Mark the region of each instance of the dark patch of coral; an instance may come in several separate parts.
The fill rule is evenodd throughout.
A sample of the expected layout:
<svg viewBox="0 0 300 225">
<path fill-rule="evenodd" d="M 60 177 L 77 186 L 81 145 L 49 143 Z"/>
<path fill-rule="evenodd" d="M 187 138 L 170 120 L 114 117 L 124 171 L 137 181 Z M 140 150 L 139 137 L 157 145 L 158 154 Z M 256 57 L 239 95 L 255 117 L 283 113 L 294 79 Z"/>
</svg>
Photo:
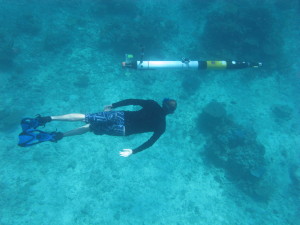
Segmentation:
<svg viewBox="0 0 300 225">
<path fill-rule="evenodd" d="M 23 115 L 23 112 L 19 110 L 9 109 L 3 109 L 5 110 L 0 110 L 1 115 L 0 124 L 0 132 L 8 132 L 12 131 L 18 127 L 20 123 L 21 119 Z"/>
<path fill-rule="evenodd" d="M 199 130 L 203 133 L 207 135 L 213 135 L 218 132 L 219 129 L 225 127 L 227 123 L 231 123 L 231 121 L 228 117 L 224 104 L 213 100 L 205 106 L 203 110 L 199 115 L 197 123 L 198 125 Z"/>
<path fill-rule="evenodd" d="M 152 54 L 159 55 L 158 51 L 161 51 L 164 41 L 170 39 L 177 34 L 178 30 L 176 23 L 170 20 L 166 19 L 162 17 L 159 18 L 155 17 L 140 17 L 133 20 L 129 20 L 124 23 L 123 19 L 117 18 L 111 19 L 101 27 L 99 35 L 99 40 L 100 48 L 104 49 L 108 48 L 119 54 L 124 54 L 130 52 L 135 52 L 142 45 L 146 46 L 147 56 Z"/>
<path fill-rule="evenodd" d="M 103 17 L 103 15 L 112 15 L 110 14 L 121 16 L 119 15 L 124 15 L 130 17 L 135 16 L 138 12 L 136 4 L 136 2 L 131 0 L 121 0 L 123 1 L 117 0 L 111 0 L 107 1 L 96 1 L 92 3 L 92 7 L 90 8 L 90 12 L 94 15 L 98 17 Z"/>
<path fill-rule="evenodd" d="M 259 62 L 261 61 L 265 63 L 265 68 L 277 68 L 278 66 L 277 60 L 282 54 L 282 39 L 278 30 L 278 22 L 273 16 L 270 10 L 266 7 L 243 7 L 236 4 L 228 4 L 227 8 L 221 11 L 211 13 L 207 16 L 207 20 L 203 30 L 203 32 L 198 41 L 199 49 L 203 50 L 202 54 L 212 58 L 230 60 L 241 60 Z"/>
<path fill-rule="evenodd" d="M 224 104 L 214 100 L 207 105 L 199 115 L 197 123 L 200 132 L 206 136 L 207 142 L 203 153 L 209 163 L 210 164 L 222 168 L 226 171 L 227 177 L 245 192 L 253 197 L 263 199 L 267 199 L 266 192 L 261 193 L 255 188 L 260 187 L 259 183 L 265 173 L 266 162 L 264 157 L 265 151 L 265 147 L 256 140 L 256 132 L 250 127 L 246 127 L 238 124 L 228 115 Z"/>
<path fill-rule="evenodd" d="M 244 12 L 215 13 L 209 15 L 203 34 L 202 39 L 209 54 L 219 56 L 225 55 L 235 57 L 245 57 L 245 53 L 259 59 L 261 50 L 260 46 L 266 41 L 271 26 L 270 15 L 265 9 L 260 9 L 252 10 L 244 10 Z"/>
<path fill-rule="evenodd" d="M 64 50 L 68 47 L 69 47 L 73 39 L 72 38 L 69 33 L 65 32 L 57 31 L 53 32 L 51 32 L 46 35 L 44 39 L 43 46 L 43 50 L 47 52 L 60 52 Z"/>
<path fill-rule="evenodd" d="M 17 56 L 18 52 L 14 46 L 14 40 L 11 38 L 7 37 L 7 36 L 0 33 L 0 71 L 5 71 L 13 69 L 15 65 L 15 57 Z"/>
<path fill-rule="evenodd" d="M 183 89 L 183 92 L 187 95 L 192 95 L 196 93 L 200 87 L 202 81 L 200 76 L 193 76 L 193 74 L 186 74 L 183 78 L 181 85 Z"/>
<path fill-rule="evenodd" d="M 292 183 L 292 184 L 295 189 L 295 190 L 300 191 L 300 166 L 298 165 L 294 165 L 289 169 L 289 173 Z"/>
<path fill-rule="evenodd" d="M 81 88 L 88 88 L 90 84 L 90 80 L 88 76 L 86 75 L 80 75 L 82 76 L 78 76 L 76 80 L 73 84 L 74 84 L 74 86 Z"/>
<path fill-rule="evenodd" d="M 276 104 L 278 105 L 273 105 L 271 108 L 272 115 L 275 120 L 275 121 L 280 122 L 288 121 L 292 119 L 293 111 L 291 107 L 287 105 L 280 105 Z"/>
<path fill-rule="evenodd" d="M 38 18 L 33 15 L 29 14 L 23 14 L 25 15 L 21 15 L 18 19 L 17 17 L 16 26 L 16 32 L 18 32 L 18 34 L 24 34 L 32 36 L 34 36 L 38 35 L 41 30 L 41 26 L 39 21 Z"/>
</svg>

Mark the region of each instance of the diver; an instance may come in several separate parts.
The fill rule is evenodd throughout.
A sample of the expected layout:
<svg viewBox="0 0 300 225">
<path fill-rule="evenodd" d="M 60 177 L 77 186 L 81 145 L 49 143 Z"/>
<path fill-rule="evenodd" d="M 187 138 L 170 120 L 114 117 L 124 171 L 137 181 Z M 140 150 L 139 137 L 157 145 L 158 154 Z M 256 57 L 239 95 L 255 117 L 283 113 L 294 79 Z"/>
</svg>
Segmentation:
<svg viewBox="0 0 300 225">
<path fill-rule="evenodd" d="M 166 115 L 174 113 L 178 104 L 174 99 L 165 98 L 163 101 L 161 107 L 155 100 L 128 99 L 120 101 L 104 107 L 104 111 L 91 114 L 79 114 L 75 113 L 58 116 L 49 116 L 43 117 L 39 115 L 35 118 L 24 118 L 21 122 L 23 132 L 19 134 L 19 146 L 24 147 L 31 146 L 46 141 L 56 142 L 65 137 L 83 134 L 90 131 L 97 135 L 128 136 L 134 134 L 149 132 L 153 132 L 153 135 L 145 143 L 134 149 L 124 149 L 120 152 L 120 156 L 127 157 L 142 151 L 152 146 L 160 137 L 165 132 L 166 126 Z M 86 123 L 86 125 L 64 133 L 60 132 L 52 132 L 50 133 L 35 129 L 38 127 L 52 121 L 82 121 Z M 137 111 L 112 111 L 116 108 L 130 105 L 137 105 L 143 107 Z"/>
</svg>

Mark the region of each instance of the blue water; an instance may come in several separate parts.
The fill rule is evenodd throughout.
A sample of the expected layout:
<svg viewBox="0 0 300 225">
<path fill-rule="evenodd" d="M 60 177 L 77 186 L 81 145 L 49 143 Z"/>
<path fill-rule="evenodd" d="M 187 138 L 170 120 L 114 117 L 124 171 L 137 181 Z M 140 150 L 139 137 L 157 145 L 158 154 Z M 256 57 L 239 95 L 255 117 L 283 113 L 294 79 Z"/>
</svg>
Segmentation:
<svg viewBox="0 0 300 225">
<path fill-rule="evenodd" d="M 299 0 L 268 0 L 262 1 L 188 0 L 168 1 L 98 0 L 0 0 L 0 87 L 1 91 L 0 152 L 0 225 L 42 224 L 61 225 L 167 224 L 226 225 L 300 225 L 300 110 L 299 106 L 300 70 L 300 31 Z M 57 143 L 46 142 L 29 148 L 17 147 L 20 118 L 38 115 L 60 115 L 70 113 L 89 113 L 101 111 L 103 106 L 128 98 L 153 99 L 159 102 L 166 96 L 178 100 L 178 108 L 175 114 L 168 116 L 166 132 L 153 147 L 126 159 L 119 156 L 119 151 L 125 148 L 135 148 L 148 139 L 151 133 L 124 137 L 98 136 L 91 133 L 75 137 L 66 138 Z M 180 60 L 183 56 L 195 60 L 235 60 L 263 62 L 264 66 L 258 69 L 204 71 L 145 71 L 125 70 L 120 67 L 126 53 L 133 53 L 139 60 L 140 46 L 145 46 L 145 60 Z M 81 123 L 54 122 L 41 129 L 48 131 L 66 131 L 82 125 Z"/>
</svg>

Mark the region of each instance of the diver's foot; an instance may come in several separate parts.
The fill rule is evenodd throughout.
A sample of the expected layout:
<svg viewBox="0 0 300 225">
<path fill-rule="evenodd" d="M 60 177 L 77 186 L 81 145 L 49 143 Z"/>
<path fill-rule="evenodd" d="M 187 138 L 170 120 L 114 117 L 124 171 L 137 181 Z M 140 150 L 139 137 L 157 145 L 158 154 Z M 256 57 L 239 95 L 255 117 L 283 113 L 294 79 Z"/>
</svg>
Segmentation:
<svg viewBox="0 0 300 225">
<path fill-rule="evenodd" d="M 38 120 L 39 126 L 45 126 L 45 124 L 52 121 L 52 118 L 50 116 L 42 117 L 41 115 L 37 115 L 36 118 L 37 122 Z"/>
</svg>

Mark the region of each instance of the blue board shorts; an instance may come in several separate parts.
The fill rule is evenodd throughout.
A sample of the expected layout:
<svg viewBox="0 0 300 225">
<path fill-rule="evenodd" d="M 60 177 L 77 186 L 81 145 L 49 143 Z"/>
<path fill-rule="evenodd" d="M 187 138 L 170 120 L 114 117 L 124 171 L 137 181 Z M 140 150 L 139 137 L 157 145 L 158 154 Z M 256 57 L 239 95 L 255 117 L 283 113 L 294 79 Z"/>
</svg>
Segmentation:
<svg viewBox="0 0 300 225">
<path fill-rule="evenodd" d="M 90 130 L 96 134 L 97 135 L 101 135 L 105 134 L 115 136 L 124 136 L 125 134 L 124 111 L 107 111 L 105 112 L 101 112 L 90 114 L 85 114 L 85 122 L 90 125 Z"/>
</svg>

